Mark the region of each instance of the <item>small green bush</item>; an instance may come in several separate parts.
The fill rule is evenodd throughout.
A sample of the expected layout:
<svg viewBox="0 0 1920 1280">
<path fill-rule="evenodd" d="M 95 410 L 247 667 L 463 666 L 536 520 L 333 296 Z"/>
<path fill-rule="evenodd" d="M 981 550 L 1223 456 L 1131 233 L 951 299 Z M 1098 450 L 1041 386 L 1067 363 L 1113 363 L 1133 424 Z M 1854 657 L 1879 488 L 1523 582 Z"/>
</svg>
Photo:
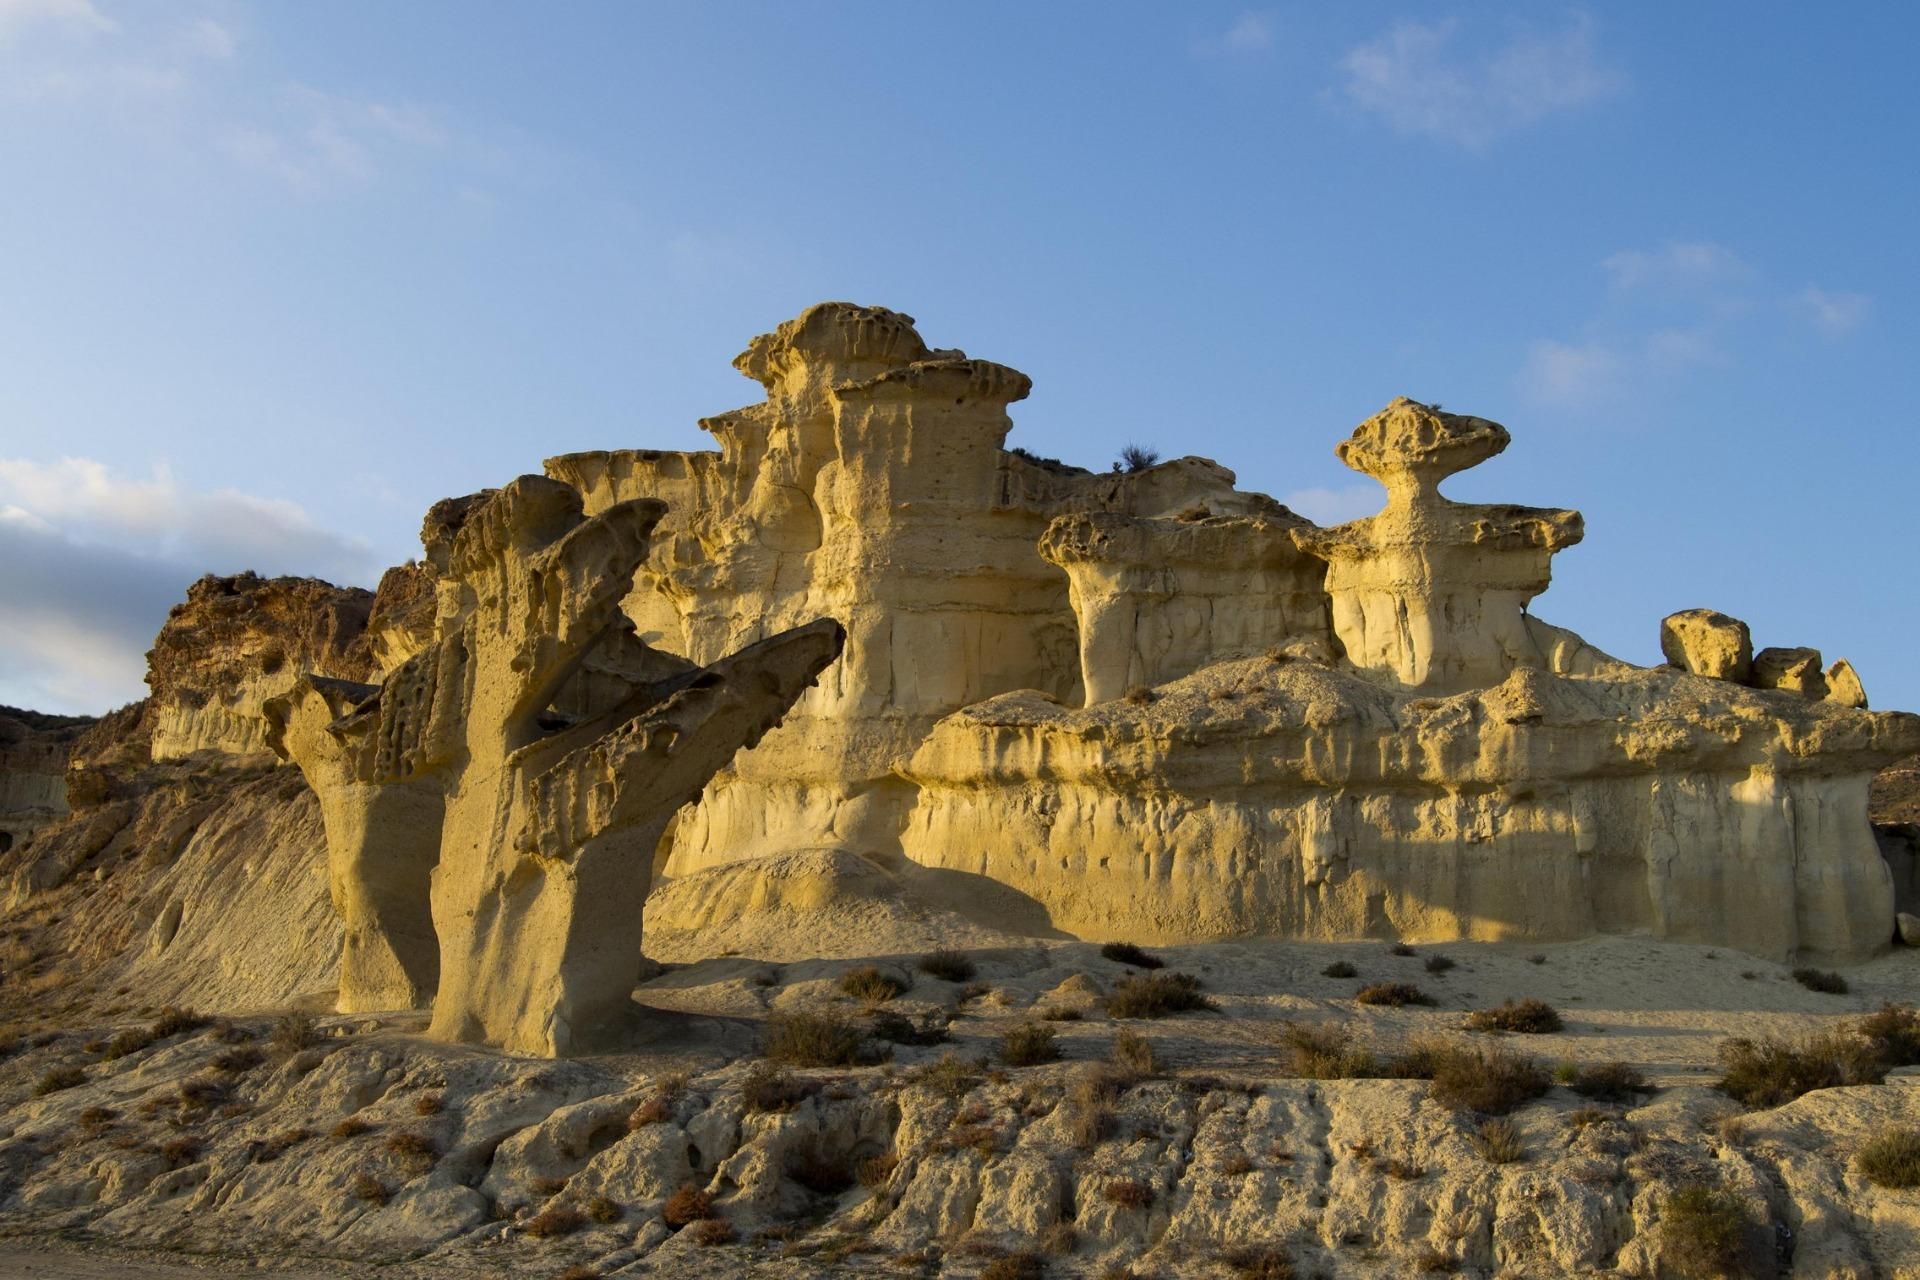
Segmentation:
<svg viewBox="0 0 1920 1280">
<path fill-rule="evenodd" d="M 1164 960 L 1133 944 L 1125 943 L 1109 943 L 1102 946 L 1101 954 L 1105 959 L 1141 969 L 1156 970 L 1164 967 Z"/>
<path fill-rule="evenodd" d="M 1374 1054 L 1354 1042 L 1351 1028 L 1329 1024 L 1313 1025 L 1289 1022 L 1282 1025 L 1280 1033 L 1284 1072 L 1289 1076 L 1307 1079 L 1339 1079 L 1376 1078 L 1384 1074 Z"/>
<path fill-rule="evenodd" d="M 1414 984 L 1391 982 L 1372 984 L 1359 991 L 1354 998 L 1357 1003 L 1374 1006 L 1399 1007 L 1410 1005 L 1432 1006 L 1435 1001 Z"/>
<path fill-rule="evenodd" d="M 1518 1163 L 1527 1157 L 1517 1128 L 1510 1119 L 1496 1117 L 1483 1121 L 1472 1134 L 1470 1140 L 1476 1151 L 1489 1163 L 1499 1165 Z"/>
<path fill-rule="evenodd" d="M 870 965 L 847 970 L 841 977 L 838 984 L 843 993 L 870 1004 L 885 1003 L 908 991 L 908 984 L 897 976 Z"/>
<path fill-rule="evenodd" d="M 977 975 L 977 965 L 962 952 L 952 949 L 938 949 L 920 957 L 917 966 L 921 971 L 941 980 L 958 983 L 970 981 Z"/>
<path fill-rule="evenodd" d="M 1862 1175 L 1875 1186 L 1893 1189 L 1908 1189 L 1920 1187 L 1920 1127 L 1909 1126 L 1887 1130 L 1871 1140 L 1856 1153 L 1855 1162 Z"/>
<path fill-rule="evenodd" d="M 944 1096 L 956 1099 L 962 1097 L 982 1082 L 981 1069 L 982 1063 L 962 1058 L 951 1051 L 935 1062 L 912 1069 L 906 1075 L 911 1083 L 926 1087 Z"/>
<path fill-rule="evenodd" d="M 35 1096 L 44 1096 L 83 1084 L 87 1080 L 83 1069 L 73 1066 L 63 1066 L 48 1070 L 36 1082 L 34 1089 Z"/>
<path fill-rule="evenodd" d="M 1403 1073 L 1430 1079 L 1432 1099 L 1451 1110 L 1491 1116 L 1504 1116 L 1523 1104 L 1543 1095 L 1549 1087 L 1548 1073 L 1536 1058 L 1499 1046 L 1456 1046 L 1428 1045 L 1404 1059 Z"/>
<path fill-rule="evenodd" d="M 1723 1072 L 1718 1088 L 1749 1108 L 1775 1107 L 1816 1089 L 1882 1082 L 1889 1067 L 1866 1041 L 1841 1032 L 1825 1032 L 1794 1040 L 1768 1036 L 1756 1040 L 1736 1037 L 1723 1043 L 1720 1050 Z"/>
<path fill-rule="evenodd" d="M 1060 1055 L 1056 1042 L 1056 1034 L 1052 1027 L 1040 1022 L 1023 1022 L 1006 1031 L 1002 1041 L 1001 1058 L 1009 1066 L 1020 1067 L 1037 1065 L 1058 1060 Z"/>
<path fill-rule="evenodd" d="M 1465 1025 L 1469 1030 L 1532 1034 L 1546 1034 L 1561 1031 L 1564 1024 L 1558 1012 L 1544 1002 L 1532 997 L 1516 1002 L 1508 999 L 1498 1007 L 1471 1012 L 1466 1018 Z"/>
<path fill-rule="evenodd" d="M 1107 1014 L 1117 1018 L 1159 1018 L 1182 1012 L 1215 1008 L 1214 1003 L 1202 993 L 1200 980 L 1188 974 L 1169 972 L 1131 976 L 1120 979 L 1105 1002 Z"/>
<path fill-rule="evenodd" d="M 858 1026 L 834 1014 L 802 1011 L 768 1018 L 763 1055 L 772 1060 L 805 1067 L 855 1066 L 862 1058 L 864 1038 Z"/>
<path fill-rule="evenodd" d="M 1617 1060 L 1593 1065 L 1575 1067 L 1569 1080 L 1565 1082 L 1572 1091 L 1586 1098 L 1615 1103 L 1626 1103 L 1637 1095 L 1654 1093 L 1654 1089 L 1639 1070 L 1626 1063 Z"/>
</svg>

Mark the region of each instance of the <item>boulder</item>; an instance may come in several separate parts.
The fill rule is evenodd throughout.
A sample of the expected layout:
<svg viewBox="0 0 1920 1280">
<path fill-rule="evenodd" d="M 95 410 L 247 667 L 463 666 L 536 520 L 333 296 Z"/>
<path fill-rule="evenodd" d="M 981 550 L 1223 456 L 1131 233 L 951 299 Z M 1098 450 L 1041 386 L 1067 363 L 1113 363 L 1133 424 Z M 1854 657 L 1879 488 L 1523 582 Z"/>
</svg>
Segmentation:
<svg viewBox="0 0 1920 1280">
<path fill-rule="evenodd" d="M 1898 934 L 1902 942 L 1910 946 L 1920 946 L 1920 917 L 1910 913 L 1902 912 L 1897 914 L 1896 919 Z"/>
<path fill-rule="evenodd" d="M 1745 684 L 1752 679 L 1753 649 L 1750 631 L 1746 623 L 1712 609 L 1690 609 L 1674 613 L 1663 619 L 1660 626 L 1660 646 L 1668 663 L 1693 675 Z"/>
<path fill-rule="evenodd" d="M 1864 710 L 1869 706 L 1865 691 L 1856 671 L 1846 659 L 1838 659 L 1828 668 L 1825 675 L 1827 688 L 1826 699 L 1844 706 Z"/>
<path fill-rule="evenodd" d="M 1786 690 L 1799 693 L 1811 702 L 1826 699 L 1828 691 L 1826 678 L 1822 671 L 1822 657 L 1817 649 L 1798 647 L 1768 647 L 1754 656 L 1752 684 L 1757 688 Z"/>
</svg>

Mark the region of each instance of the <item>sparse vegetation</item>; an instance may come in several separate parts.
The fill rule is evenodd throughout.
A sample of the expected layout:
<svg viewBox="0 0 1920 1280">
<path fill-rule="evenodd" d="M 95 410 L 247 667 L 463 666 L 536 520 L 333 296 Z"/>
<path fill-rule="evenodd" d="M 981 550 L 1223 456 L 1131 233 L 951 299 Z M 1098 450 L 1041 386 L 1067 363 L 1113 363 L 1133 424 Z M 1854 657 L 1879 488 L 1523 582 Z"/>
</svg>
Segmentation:
<svg viewBox="0 0 1920 1280">
<path fill-rule="evenodd" d="M 802 1067 L 833 1067 L 855 1065 L 863 1057 L 864 1037 L 855 1024 L 835 1014 L 801 1011 L 768 1018 L 763 1055 L 772 1060 Z"/>
<path fill-rule="evenodd" d="M 1115 1066 L 1135 1077 L 1142 1077 L 1154 1075 L 1159 1069 L 1157 1057 L 1150 1040 L 1141 1033 L 1122 1027 L 1113 1038 L 1110 1052 L 1111 1060 Z"/>
<path fill-rule="evenodd" d="M 711 1196 L 704 1190 L 690 1183 L 677 1189 L 663 1206 L 662 1215 L 667 1225 L 677 1229 L 698 1221 L 707 1220 L 713 1217 Z"/>
<path fill-rule="evenodd" d="M 924 1086 L 944 1096 L 957 1099 L 969 1092 L 981 1082 L 981 1063 L 949 1052 L 935 1062 L 918 1067 L 908 1072 L 907 1078 L 911 1083 Z"/>
<path fill-rule="evenodd" d="M 83 1084 L 87 1080 L 84 1070 L 76 1066 L 61 1066 L 49 1070 L 40 1076 L 36 1082 L 33 1091 L 36 1096 L 44 1096 Z"/>
<path fill-rule="evenodd" d="M 1920 1015 L 1913 1007 L 1885 1003 L 1878 1011 L 1859 1020 L 1854 1026 L 1855 1032 L 1865 1040 L 1873 1053 L 1890 1067 L 1920 1064 Z"/>
<path fill-rule="evenodd" d="M 348 1139 L 364 1135 L 372 1131 L 375 1126 L 358 1116 L 349 1116 L 339 1121 L 331 1131 L 331 1136 L 337 1139 Z"/>
<path fill-rule="evenodd" d="M 623 1208 L 605 1195 L 595 1195 L 586 1202 L 585 1211 L 588 1217 L 597 1224 L 610 1225 L 620 1221 L 625 1217 Z"/>
<path fill-rule="evenodd" d="M 1908 1126 L 1884 1131 L 1860 1148 L 1855 1157 L 1855 1164 L 1865 1178 L 1875 1186 L 1892 1189 L 1908 1189 L 1920 1187 L 1920 1127 Z"/>
<path fill-rule="evenodd" d="M 1038 1015 L 1043 1021 L 1056 1022 L 1064 1022 L 1081 1021 L 1084 1017 L 1083 1012 L 1076 1008 L 1061 1006 L 1047 1006 L 1039 1011 Z"/>
<path fill-rule="evenodd" d="M 958 983 L 970 981 L 977 975 L 977 965 L 962 952 L 952 949 L 938 949 L 921 956 L 916 964 L 919 970 L 941 980 Z"/>
<path fill-rule="evenodd" d="M 1607 1122 L 1617 1118 L 1617 1113 L 1596 1106 L 1585 1106 L 1568 1113 L 1566 1118 L 1569 1127 L 1578 1132 L 1592 1125 Z"/>
<path fill-rule="evenodd" d="M 319 1043 L 320 1035 L 317 1025 L 311 1016 L 303 1012 L 295 1011 L 284 1014 L 276 1020 L 269 1037 L 269 1047 L 276 1058 L 284 1060 L 312 1047 Z"/>
<path fill-rule="evenodd" d="M 1132 705 L 1146 705 L 1154 701 L 1155 695 L 1152 689 L 1143 685 L 1133 685 L 1128 688 L 1123 695 L 1126 702 Z"/>
<path fill-rule="evenodd" d="M 1151 1205 L 1155 1197 L 1153 1187 L 1140 1179 L 1124 1178 L 1108 1181 L 1102 1189 L 1103 1198 L 1114 1205 L 1131 1210 L 1143 1210 Z"/>
<path fill-rule="evenodd" d="M 351 1194 L 358 1199 L 376 1205 L 384 1205 L 391 1199 L 391 1190 L 386 1184 L 370 1174 L 363 1172 L 355 1174 L 350 1184 Z"/>
<path fill-rule="evenodd" d="M 1389 954 L 1398 957 L 1413 957 L 1416 953 L 1414 948 L 1404 943 L 1395 943 L 1389 949 Z"/>
<path fill-rule="evenodd" d="M 1389 982 L 1369 985 L 1358 992 L 1354 998 L 1357 1003 L 1374 1006 L 1399 1007 L 1410 1005 L 1432 1005 L 1436 1002 L 1418 987 L 1410 983 Z"/>
<path fill-rule="evenodd" d="M 1351 963 L 1344 961 L 1337 961 L 1325 967 L 1322 971 L 1323 976 L 1342 979 L 1355 977 L 1359 974 L 1357 968 Z"/>
<path fill-rule="evenodd" d="M 438 1092 L 433 1092 L 420 1095 L 414 1100 L 413 1109 L 416 1115 L 423 1117 L 429 1117 L 440 1114 L 444 1109 L 444 1095 Z"/>
<path fill-rule="evenodd" d="M 979 1273 L 980 1280 L 1041 1280 L 1046 1274 L 1045 1260 L 1039 1253 L 1023 1250 L 1005 1254 L 990 1261 Z"/>
<path fill-rule="evenodd" d="M 398 1131 L 388 1135 L 383 1145 L 385 1150 L 415 1174 L 424 1173 L 433 1167 L 439 1156 L 438 1148 L 428 1136 L 414 1131 Z"/>
<path fill-rule="evenodd" d="M 276 1160 L 287 1151 L 315 1136 L 313 1131 L 304 1127 L 295 1127 L 280 1132 L 263 1142 L 255 1152 L 255 1161 L 264 1163 Z"/>
<path fill-rule="evenodd" d="M 908 982 L 871 964 L 848 970 L 842 974 L 838 985 L 844 993 L 867 1004 L 877 1004 L 892 1000 L 909 990 Z"/>
<path fill-rule="evenodd" d="M 181 1133 L 162 1142 L 153 1150 L 172 1166 L 177 1167 L 189 1164 L 198 1158 L 202 1150 L 202 1144 L 199 1138 Z"/>
<path fill-rule="evenodd" d="M 1769 1036 L 1758 1039 L 1734 1038 L 1723 1043 L 1720 1050 L 1723 1073 L 1717 1087 L 1749 1108 L 1775 1107 L 1816 1089 L 1861 1084 L 1878 1084 L 1884 1079 L 1888 1066 L 1865 1039 L 1836 1031 L 1812 1034 L 1797 1040 Z"/>
<path fill-rule="evenodd" d="M 1593 1065 L 1576 1067 L 1566 1083 L 1574 1092 L 1586 1098 L 1615 1103 L 1627 1103 L 1637 1095 L 1650 1094 L 1655 1091 L 1640 1071 L 1627 1063 L 1616 1060 Z"/>
<path fill-rule="evenodd" d="M 1495 1008 L 1474 1011 L 1467 1016 L 1464 1024 L 1469 1030 L 1529 1034 L 1546 1034 L 1561 1031 L 1564 1023 L 1557 1011 L 1544 1002 L 1534 998 L 1527 998 L 1517 1002 L 1510 999 Z"/>
<path fill-rule="evenodd" d="M 1295 1272 L 1290 1256 L 1283 1247 L 1273 1244 L 1249 1244 L 1232 1247 L 1219 1255 L 1219 1261 L 1231 1271 L 1244 1280 L 1294 1280 Z"/>
<path fill-rule="evenodd" d="M 732 1243 L 737 1237 L 736 1230 L 730 1222 L 722 1218 L 710 1217 L 695 1222 L 687 1229 L 689 1238 L 702 1247 L 714 1247 Z"/>
<path fill-rule="evenodd" d="M 1216 1004 L 1202 993 L 1200 980 L 1185 973 L 1167 972 L 1124 977 L 1118 981 L 1105 1003 L 1107 1013 L 1114 1018 L 1160 1018 L 1187 1011 L 1214 1009 Z"/>
<path fill-rule="evenodd" d="M 1101 956 L 1108 960 L 1142 969 L 1156 970 L 1164 967 L 1164 960 L 1133 944 L 1116 942 L 1103 945 L 1101 949 Z"/>
<path fill-rule="evenodd" d="M 158 1040 L 206 1026 L 209 1020 L 193 1010 L 166 1005 L 162 1010 L 158 1018 L 148 1029 L 153 1039 Z"/>
<path fill-rule="evenodd" d="M 1548 1074 L 1536 1058 L 1499 1046 L 1464 1046 L 1425 1044 L 1416 1046 L 1403 1063 L 1404 1074 L 1428 1077 L 1433 1100 L 1452 1110 L 1476 1112 L 1485 1116 L 1502 1116 L 1545 1093 L 1549 1086 Z"/>
<path fill-rule="evenodd" d="M 1001 1058 L 1007 1065 L 1016 1067 L 1033 1066 L 1058 1060 L 1060 1056 L 1054 1029 L 1042 1022 L 1022 1022 L 1008 1030 L 1002 1038 Z"/>
<path fill-rule="evenodd" d="M 1850 988 L 1845 979 L 1837 973 L 1829 971 L 1823 971 L 1807 967 L 1799 967 L 1792 971 L 1793 978 L 1801 985 L 1809 990 L 1826 994 L 1846 994 Z"/>
<path fill-rule="evenodd" d="M 742 1098 L 748 1113 L 781 1113 L 789 1111 L 819 1090 L 812 1082 L 799 1079 L 786 1070 L 767 1063 L 755 1063 L 749 1070 L 742 1084 Z"/>
<path fill-rule="evenodd" d="M 1489 1163 L 1499 1165 L 1514 1163 L 1524 1160 L 1526 1155 L 1518 1129 L 1511 1120 L 1501 1117 L 1494 1117 L 1481 1122 L 1471 1136 L 1470 1141 L 1476 1151 Z"/>
<path fill-rule="evenodd" d="M 525 1233 L 539 1239 L 556 1238 L 571 1234 L 585 1224 L 586 1216 L 579 1208 L 568 1204 L 549 1205 L 525 1222 L 523 1229 Z"/>
<path fill-rule="evenodd" d="M 898 1165 L 898 1155 L 889 1151 L 862 1161 L 856 1169 L 856 1176 L 860 1184 L 867 1189 L 877 1193 L 887 1185 Z"/>
<path fill-rule="evenodd" d="M 1431 955 L 1424 961 L 1424 967 L 1427 972 L 1435 974 L 1444 973 L 1456 967 L 1456 962 L 1444 955 Z"/>
<path fill-rule="evenodd" d="M 869 1024 L 873 1038 L 890 1043 L 914 1046 L 925 1046 L 943 1043 L 951 1038 L 946 1021 L 939 1014 L 930 1014 L 917 1024 L 904 1015 L 890 1010 L 878 1010 L 870 1017 Z"/>
<path fill-rule="evenodd" d="M 1329 1024 L 1315 1025 L 1287 1022 L 1280 1029 L 1284 1071 L 1287 1075 L 1308 1079 L 1336 1079 L 1373 1078 L 1385 1074 L 1373 1053 L 1355 1043 L 1351 1028 Z"/>
<path fill-rule="evenodd" d="M 1416 1255 L 1414 1261 L 1415 1269 L 1422 1274 L 1450 1274 L 1459 1272 L 1461 1264 L 1459 1260 L 1432 1246 L 1427 1246 Z"/>
<path fill-rule="evenodd" d="M 1747 1218 L 1738 1197 L 1724 1189 L 1697 1183 L 1676 1189 L 1662 1202 L 1660 1227 L 1661 1259 L 1667 1269 L 1684 1280 L 1715 1280 L 1748 1275 L 1742 1239 Z"/>
<path fill-rule="evenodd" d="M 1154 448 L 1130 442 L 1121 449 L 1113 467 L 1115 472 L 1137 473 L 1149 469 L 1160 461 L 1160 453 Z"/>
<path fill-rule="evenodd" d="M 249 1045 L 243 1045 L 228 1049 L 215 1056 L 211 1065 L 215 1071 L 229 1075 L 241 1075 L 265 1062 L 265 1055 L 259 1048 Z"/>
</svg>

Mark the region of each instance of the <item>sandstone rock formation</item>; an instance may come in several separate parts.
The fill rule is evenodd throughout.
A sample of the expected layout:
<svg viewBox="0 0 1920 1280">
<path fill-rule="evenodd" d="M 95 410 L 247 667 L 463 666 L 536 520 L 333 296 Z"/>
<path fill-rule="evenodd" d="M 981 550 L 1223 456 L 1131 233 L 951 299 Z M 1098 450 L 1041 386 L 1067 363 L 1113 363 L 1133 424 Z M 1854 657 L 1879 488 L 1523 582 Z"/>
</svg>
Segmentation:
<svg viewBox="0 0 1920 1280">
<path fill-rule="evenodd" d="M 1662 620 L 1660 635 L 1661 651 L 1670 664 L 1691 674 L 1747 685 L 1752 680 L 1753 649 L 1750 631 L 1745 623 L 1714 610 L 1692 609 L 1673 614 Z"/>
<path fill-rule="evenodd" d="M 53 716 L 0 705 L 0 854 L 69 812 L 66 794 L 67 768 L 75 741 L 95 722 L 91 717 Z"/>
<path fill-rule="evenodd" d="M 620 503 L 589 519 L 572 488 L 531 475 L 467 504 L 444 522 L 452 538 L 437 548 L 429 517 L 428 560 L 438 571 L 439 612 L 432 640 L 375 689 L 308 677 L 295 696 L 268 704 L 273 744 L 299 763 L 323 802 L 338 902 L 348 923 L 340 986 L 342 1008 L 411 1007 L 433 991 L 434 1034 L 551 1056 L 613 1041 L 631 1019 L 630 991 L 638 976 L 640 924 L 656 847 L 669 820 L 735 752 L 759 738 L 839 652 L 843 633 L 831 620 L 786 631 L 703 667 L 650 652 L 617 609 L 664 508 L 649 499 Z"/>
</svg>

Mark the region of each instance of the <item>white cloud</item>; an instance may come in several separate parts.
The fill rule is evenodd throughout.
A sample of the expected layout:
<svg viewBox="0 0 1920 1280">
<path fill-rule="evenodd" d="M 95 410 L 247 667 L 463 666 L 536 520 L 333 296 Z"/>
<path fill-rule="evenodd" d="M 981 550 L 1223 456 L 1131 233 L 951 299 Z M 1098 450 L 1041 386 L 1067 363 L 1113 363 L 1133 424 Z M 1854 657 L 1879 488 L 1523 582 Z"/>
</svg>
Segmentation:
<svg viewBox="0 0 1920 1280">
<path fill-rule="evenodd" d="M 1377 514 L 1385 506 L 1384 491 L 1375 483 L 1335 488 L 1317 487 L 1296 490 L 1280 495 L 1279 502 L 1321 525 L 1334 525 Z"/>
<path fill-rule="evenodd" d="M 1726 247 L 1710 242 L 1671 242 L 1657 250 L 1623 250 L 1605 258 L 1601 264 L 1613 289 L 1621 291 L 1645 290 L 1666 293 L 1696 293 L 1726 289 L 1745 283 L 1753 274 L 1748 265 Z"/>
<path fill-rule="evenodd" d="M 1852 332 L 1865 322 L 1872 310 L 1872 299 L 1868 295 L 1842 291 L 1830 292 L 1810 285 L 1797 296 L 1796 304 L 1809 321 L 1823 334 L 1832 338 L 1842 337 Z"/>
<path fill-rule="evenodd" d="M 1581 15 L 1564 32 L 1548 35 L 1523 33 L 1496 50 L 1474 58 L 1453 48 L 1457 22 L 1400 22 L 1380 38 L 1351 50 L 1342 60 L 1347 100 L 1404 134 L 1429 137 L 1471 148 L 1483 147 L 1498 136 L 1532 124 L 1549 115 L 1601 99 L 1621 89 L 1625 77 L 1598 60 L 1590 20 Z"/>
<path fill-rule="evenodd" d="M 1525 366 L 1520 376 L 1522 389 L 1535 400 L 1547 404 L 1568 405 L 1594 400 L 1611 394 L 1616 388 L 1625 363 L 1618 352 L 1601 343 L 1573 344 L 1541 339 L 1531 344 Z"/>
<path fill-rule="evenodd" d="M 118 30 L 118 24 L 100 12 L 90 0 L 0 0 L 0 42 L 5 42 L 32 28 L 54 29 L 83 34 L 107 34 Z"/>
<path fill-rule="evenodd" d="M 185 587 L 206 572 L 231 573 L 252 569 L 265 574 L 297 574 L 368 586 L 380 568 L 367 544 L 323 530 L 296 503 L 229 490 L 195 491 L 184 488 L 164 466 L 141 478 L 122 477 L 92 458 L 68 458 L 50 463 L 0 458 L 0 631 L 0 701 L 58 711 L 96 711 L 140 696 L 145 653 L 171 605 L 184 597 Z"/>
<path fill-rule="evenodd" d="M 303 194 L 316 194 L 370 180 L 379 170 L 382 158 L 402 148 L 438 148 L 447 142 L 448 133 L 431 111 L 416 104 L 363 100 L 325 93 L 303 86 L 292 86 L 285 92 L 283 118 L 270 123 L 234 126 L 225 131 L 221 146 L 231 158 L 280 179 Z"/>
<path fill-rule="evenodd" d="M 1248 10 L 1240 13 L 1226 30 L 1217 36 L 1210 36 L 1196 41 L 1193 47 L 1194 53 L 1201 56 L 1248 55 L 1264 52 L 1273 46 L 1275 25 L 1271 14 L 1262 11 Z"/>
</svg>

